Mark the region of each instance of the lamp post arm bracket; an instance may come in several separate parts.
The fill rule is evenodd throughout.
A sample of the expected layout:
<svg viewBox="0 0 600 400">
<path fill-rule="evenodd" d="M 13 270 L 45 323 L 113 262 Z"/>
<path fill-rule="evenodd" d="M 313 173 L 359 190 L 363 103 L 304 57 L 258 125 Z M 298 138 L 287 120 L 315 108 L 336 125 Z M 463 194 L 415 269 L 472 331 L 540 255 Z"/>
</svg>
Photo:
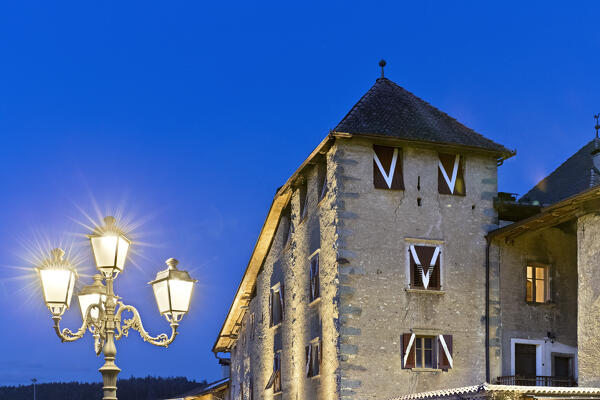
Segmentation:
<svg viewBox="0 0 600 400">
<path fill-rule="evenodd" d="M 102 322 L 103 318 L 103 312 L 101 308 L 96 305 L 92 305 L 87 309 L 86 317 L 83 321 L 81 327 L 74 333 L 68 328 L 61 329 L 59 324 L 62 316 L 53 316 L 52 318 L 54 322 L 54 329 L 57 335 L 61 340 L 63 342 L 72 342 L 77 340 L 83 337 L 85 333 L 88 328 L 101 329 Z M 91 311 L 94 309 L 98 310 L 100 318 L 96 319 L 92 318 Z"/>
<path fill-rule="evenodd" d="M 119 307 L 115 315 L 117 334 L 115 337 L 116 341 L 120 339 L 124 336 L 128 336 L 129 330 L 130 328 L 134 330 L 138 331 L 143 340 L 156 346 L 167 347 L 173 342 L 177 334 L 178 323 L 171 323 L 171 334 L 169 337 L 166 333 L 162 333 L 155 337 L 150 335 L 144 328 L 138 311 L 135 307 L 118 302 Z M 128 311 L 132 313 L 133 317 L 129 319 L 122 319 L 121 315 L 124 311 Z"/>
</svg>

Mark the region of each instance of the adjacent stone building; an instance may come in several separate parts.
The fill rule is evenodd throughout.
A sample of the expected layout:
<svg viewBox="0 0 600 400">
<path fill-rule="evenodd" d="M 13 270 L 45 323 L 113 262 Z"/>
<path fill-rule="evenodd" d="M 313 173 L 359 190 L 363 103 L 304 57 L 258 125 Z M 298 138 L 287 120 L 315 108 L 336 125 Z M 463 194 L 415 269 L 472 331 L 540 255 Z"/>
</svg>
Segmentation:
<svg viewBox="0 0 600 400">
<path fill-rule="evenodd" d="M 573 385 L 600 386 L 600 337 L 595 333 L 600 319 L 600 285 L 591 279 L 600 251 L 600 218 L 595 213 L 600 191 L 594 188 L 596 175 L 589 149 L 581 149 L 589 183 L 582 190 L 575 184 L 573 193 L 544 198 L 548 185 L 542 182 L 520 201 L 497 192 L 497 167 L 515 153 L 479 134 L 382 76 L 316 148 L 276 194 L 235 297 L 213 349 L 217 357 L 229 352 L 231 365 L 230 399 L 380 399 L 434 392 L 466 386 L 464 393 L 483 393 L 474 389 L 484 382 L 504 384 L 502 391 L 515 385 Z"/>
</svg>

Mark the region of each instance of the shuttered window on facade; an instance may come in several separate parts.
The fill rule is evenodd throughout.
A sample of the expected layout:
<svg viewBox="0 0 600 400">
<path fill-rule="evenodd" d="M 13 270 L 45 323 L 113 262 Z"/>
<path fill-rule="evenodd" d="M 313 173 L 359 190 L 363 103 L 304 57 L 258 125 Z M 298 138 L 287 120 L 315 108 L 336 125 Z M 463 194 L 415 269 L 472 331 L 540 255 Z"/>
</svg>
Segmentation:
<svg viewBox="0 0 600 400">
<path fill-rule="evenodd" d="M 270 327 L 275 326 L 282 322 L 284 314 L 284 291 L 283 282 L 276 285 L 271 289 L 269 298 L 270 320 Z"/>
<path fill-rule="evenodd" d="M 298 190 L 299 191 L 300 211 L 300 221 L 302 221 L 307 217 L 308 213 L 308 203 L 307 186 L 307 182 L 305 178 L 304 181 L 300 186 Z"/>
<path fill-rule="evenodd" d="M 403 174 L 402 167 L 402 149 L 397 147 L 390 147 L 375 145 L 373 145 L 373 181 L 374 187 L 378 189 L 399 190 L 404 190 Z"/>
<path fill-rule="evenodd" d="M 273 388 L 273 392 L 276 393 L 281 392 L 281 351 L 277 351 L 274 355 L 273 364 L 273 371 L 271 376 L 265 388 L 266 389 Z"/>
<path fill-rule="evenodd" d="M 319 253 L 316 253 L 310 260 L 310 269 L 309 273 L 310 275 L 309 302 L 312 302 L 320 297 L 320 289 L 319 266 Z"/>
<path fill-rule="evenodd" d="M 416 245 L 410 244 L 408 250 L 410 263 L 409 267 L 410 271 L 410 286 L 413 288 L 422 289 L 441 290 L 441 246 L 436 246 Z"/>
<path fill-rule="evenodd" d="M 322 358 L 322 349 L 321 338 L 313 339 L 310 344 L 305 347 L 306 363 L 306 376 L 311 377 L 319 375 L 320 371 L 320 367 Z"/>
<path fill-rule="evenodd" d="M 453 154 L 439 153 L 438 170 L 438 191 L 440 194 L 457 195 L 464 196 L 466 193 L 464 174 L 464 158 L 457 154 Z"/>
<path fill-rule="evenodd" d="M 318 164 L 317 171 L 317 186 L 318 200 L 320 201 L 326 196 L 327 192 L 327 164 L 325 159 L 323 162 Z"/>
<path fill-rule="evenodd" d="M 414 333 L 406 333 L 402 335 L 402 368 L 407 369 L 418 368 L 447 370 L 453 368 L 452 347 L 452 335 L 439 335 L 435 336 L 421 335 L 417 335 Z"/>
</svg>

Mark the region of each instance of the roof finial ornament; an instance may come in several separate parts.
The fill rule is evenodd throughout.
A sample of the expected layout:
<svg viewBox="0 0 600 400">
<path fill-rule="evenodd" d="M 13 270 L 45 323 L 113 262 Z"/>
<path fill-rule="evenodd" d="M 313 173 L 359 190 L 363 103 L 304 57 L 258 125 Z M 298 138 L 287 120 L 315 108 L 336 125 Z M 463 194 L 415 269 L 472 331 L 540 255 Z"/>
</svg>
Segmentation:
<svg viewBox="0 0 600 400">
<path fill-rule="evenodd" d="M 599 132 L 600 126 L 599 122 L 600 114 L 597 114 L 593 116 L 596 120 L 595 128 L 596 132 L 596 138 L 600 137 L 599 136 Z"/>
<path fill-rule="evenodd" d="M 379 66 L 381 67 L 381 78 L 384 78 L 384 68 L 386 65 L 386 61 L 383 59 L 382 58 L 379 62 Z"/>
</svg>

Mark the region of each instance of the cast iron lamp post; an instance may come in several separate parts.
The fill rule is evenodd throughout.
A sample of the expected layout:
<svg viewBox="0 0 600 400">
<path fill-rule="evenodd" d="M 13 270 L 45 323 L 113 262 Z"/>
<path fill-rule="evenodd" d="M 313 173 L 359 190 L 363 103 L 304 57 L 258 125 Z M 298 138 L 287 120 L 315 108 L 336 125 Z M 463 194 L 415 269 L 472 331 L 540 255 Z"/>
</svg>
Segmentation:
<svg viewBox="0 0 600 400">
<path fill-rule="evenodd" d="M 88 329 L 93 335 L 96 355 L 104 354 L 105 364 L 99 369 L 103 378 L 104 400 L 116 400 L 117 376 L 120 370 L 115 363 L 116 350 L 115 341 L 127 336 L 130 329 L 137 330 L 142 338 L 153 345 L 167 347 L 175 339 L 179 323 L 188 310 L 195 280 L 191 278 L 187 271 L 181 271 L 177 269 L 178 260 L 171 258 L 166 261 L 168 268 L 157 273 L 156 279 L 151 282 L 159 311 L 167 320 L 172 328 L 170 336 L 164 333 L 153 338 L 144 328 L 138 310 L 132 306 L 123 304 L 113 290 L 113 281 L 124 268 L 127 255 L 131 243 L 117 226 L 113 217 L 105 217 L 105 226 L 96 228 L 92 234 L 88 235 L 99 274 L 94 275 L 94 283 L 83 288 L 78 294 L 83 324 L 76 333 L 66 328 L 61 330 L 59 323 L 64 312 L 69 308 L 75 282 L 78 277 L 77 272 L 64 257 L 63 249 L 52 249 L 51 257 L 43 262 L 37 269 L 44 295 L 44 300 L 52 315 L 55 331 L 63 343 L 81 339 Z M 126 310 L 132 314 L 132 318 L 123 320 L 122 315 Z"/>
</svg>

